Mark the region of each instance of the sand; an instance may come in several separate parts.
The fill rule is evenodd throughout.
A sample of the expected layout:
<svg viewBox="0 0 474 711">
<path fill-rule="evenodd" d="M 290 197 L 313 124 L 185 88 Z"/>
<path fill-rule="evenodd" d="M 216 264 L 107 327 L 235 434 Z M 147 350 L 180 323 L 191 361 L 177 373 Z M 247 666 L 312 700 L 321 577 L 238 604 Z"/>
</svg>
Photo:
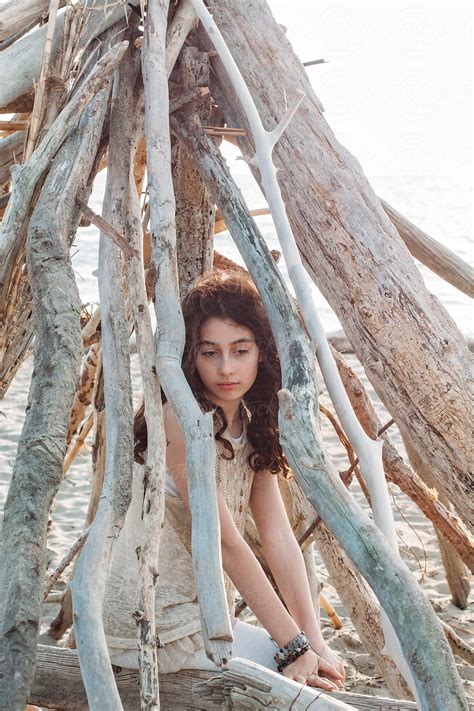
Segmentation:
<svg viewBox="0 0 474 711">
<path fill-rule="evenodd" d="M 393 486 L 394 511 L 401 555 L 425 591 L 439 617 L 454 628 L 456 632 L 474 647 L 474 609 L 472 603 L 463 611 L 452 605 L 440 558 L 436 537 L 432 525 L 406 496 Z M 82 530 L 89 495 L 90 479 L 90 442 L 80 453 L 60 489 L 52 515 L 52 524 L 48 537 L 48 554 L 50 566 L 55 566 Z M 319 576 L 324 586 L 324 593 L 342 619 L 343 627 L 336 631 L 323 611 L 321 622 L 324 634 L 330 645 L 341 653 L 347 669 L 347 690 L 366 694 L 390 696 L 381 678 L 375 675 L 373 662 L 365 650 L 340 602 L 324 566 L 316 552 Z M 2 437 L 0 449 L 0 502 L 3 503 L 7 488 L 7 479 L 13 463 L 24 414 L 31 370 L 31 359 L 22 367 L 1 406 L 6 417 L 2 419 Z M 345 453 L 328 422 L 323 417 L 323 432 L 328 451 L 340 471 L 348 467 Z M 456 656 L 458 668 L 468 695 L 474 709 L 474 670 Z M 44 605 L 40 641 L 45 644 L 56 644 L 47 634 L 48 625 L 57 613 L 58 605 Z M 390 419 L 370 387 L 369 391 L 377 407 L 383 423 Z M 367 384 L 362 368 L 351 355 L 348 360 Z M 390 431 L 397 446 L 402 450 L 401 438 L 393 426 Z M 356 481 L 351 487 L 358 501 L 365 505 Z M 136 363 L 133 358 L 135 390 L 138 395 L 138 379 Z M 56 589 L 64 589 L 65 582 L 61 580 Z M 328 406 L 328 398 L 323 392 L 322 400 Z"/>
</svg>

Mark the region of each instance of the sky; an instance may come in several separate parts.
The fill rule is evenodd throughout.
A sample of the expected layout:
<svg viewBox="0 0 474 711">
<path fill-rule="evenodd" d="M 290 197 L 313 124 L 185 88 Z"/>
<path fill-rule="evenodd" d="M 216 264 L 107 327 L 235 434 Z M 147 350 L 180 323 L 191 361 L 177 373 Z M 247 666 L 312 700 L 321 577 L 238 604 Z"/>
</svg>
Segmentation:
<svg viewBox="0 0 474 711">
<path fill-rule="evenodd" d="M 324 58 L 327 63 L 306 68 L 313 86 L 325 109 L 325 116 L 339 141 L 357 157 L 368 175 L 456 175 L 469 180 L 473 167 L 472 148 L 472 7 L 468 2 L 426 2 L 419 0 L 371 3 L 345 0 L 303 2 L 299 0 L 268 0 L 276 20 L 287 27 L 287 34 L 298 56 L 304 61 Z"/>
</svg>

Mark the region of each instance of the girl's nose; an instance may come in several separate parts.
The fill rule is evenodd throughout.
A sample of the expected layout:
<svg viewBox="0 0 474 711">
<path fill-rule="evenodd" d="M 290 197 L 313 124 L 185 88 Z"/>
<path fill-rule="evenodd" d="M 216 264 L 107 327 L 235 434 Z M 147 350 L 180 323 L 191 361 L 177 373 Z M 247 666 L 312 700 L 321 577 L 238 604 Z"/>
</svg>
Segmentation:
<svg viewBox="0 0 474 711">
<path fill-rule="evenodd" d="M 233 372 L 233 368 L 231 360 L 228 358 L 224 357 L 220 359 L 219 367 L 219 371 L 223 374 L 229 374 Z"/>
</svg>

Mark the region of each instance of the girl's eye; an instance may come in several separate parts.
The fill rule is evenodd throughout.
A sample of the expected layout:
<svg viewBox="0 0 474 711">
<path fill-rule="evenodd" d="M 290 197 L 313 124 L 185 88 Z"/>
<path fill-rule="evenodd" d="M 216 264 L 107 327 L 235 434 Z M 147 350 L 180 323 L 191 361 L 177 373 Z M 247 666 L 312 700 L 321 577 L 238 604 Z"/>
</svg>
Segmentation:
<svg viewBox="0 0 474 711">
<path fill-rule="evenodd" d="M 215 351 L 205 351 L 207 352 L 202 352 L 201 355 L 205 357 L 213 357 L 211 356 L 215 355 Z"/>
<path fill-rule="evenodd" d="M 245 354 L 249 352 L 247 349 L 240 349 L 236 352 L 240 355 Z"/>
</svg>

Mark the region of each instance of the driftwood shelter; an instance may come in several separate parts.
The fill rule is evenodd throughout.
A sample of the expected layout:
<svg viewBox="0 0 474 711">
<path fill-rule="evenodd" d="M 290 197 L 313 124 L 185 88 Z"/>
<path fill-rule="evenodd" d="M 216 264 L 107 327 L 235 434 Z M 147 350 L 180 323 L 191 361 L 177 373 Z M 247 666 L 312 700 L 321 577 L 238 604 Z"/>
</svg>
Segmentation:
<svg viewBox="0 0 474 711">
<path fill-rule="evenodd" d="M 472 430 L 468 378 L 471 356 L 461 333 L 423 283 L 411 253 L 468 295 L 474 295 L 474 277 L 469 267 L 376 196 L 355 159 L 335 140 L 301 64 L 263 0 L 212 2 L 212 18 L 201 0 L 66 4 L 59 0 L 11 0 L 0 8 L 0 107 L 11 117 L 0 122 L 0 208 L 3 218 L 0 236 L 0 392 L 4 395 L 21 363 L 34 349 L 34 368 L 27 412 L 5 507 L 0 558 L 0 708 L 21 711 L 27 702 L 63 709 L 252 708 L 416 708 L 415 703 L 344 695 L 329 698 L 237 659 L 218 675 L 184 672 L 159 678 L 156 662 L 153 600 L 164 496 L 164 446 L 160 385 L 178 415 L 187 437 L 191 509 L 207 507 L 206 526 L 193 526 L 193 556 L 200 561 L 196 577 L 207 651 L 217 662 L 231 655 L 231 629 L 222 594 L 218 523 L 208 445 L 211 423 L 187 392 L 181 367 L 183 339 L 179 300 L 197 276 L 213 267 L 232 266 L 213 249 L 213 232 L 226 224 L 264 301 L 278 347 L 283 381 L 280 402 L 281 439 L 295 478 L 283 493 L 301 546 L 316 542 L 335 577 L 342 599 L 352 600 L 353 623 L 395 699 L 416 699 L 421 710 L 450 711 L 467 708 L 451 650 L 473 660 L 452 630 L 444 628 L 398 554 L 385 480 L 396 482 L 435 524 L 453 598 L 463 607 L 469 590 L 464 570 L 474 568 L 472 488 L 468 442 Z M 133 450 L 129 339 L 135 333 L 147 415 L 158 424 L 149 439 L 144 507 L 145 537 L 140 549 L 136 615 L 140 655 L 139 673 L 111 669 L 101 623 L 101 597 L 108 561 L 129 504 Z M 68 467 L 90 431 L 93 435 L 93 483 L 84 534 L 52 577 L 46 578 L 46 537 L 50 507 Z M 237 144 L 264 191 L 296 295 L 295 303 L 218 150 L 222 139 Z M 346 337 L 403 436 L 410 458 L 410 467 L 398 455 L 359 380 L 325 337 L 310 293 L 313 279 L 340 318 Z M 93 222 L 100 230 L 99 282 L 100 306 L 92 314 L 81 307 L 69 253 L 78 225 Z M 314 353 L 352 454 L 353 467 L 343 482 L 325 452 L 318 421 L 318 391 Z M 56 625 L 58 636 L 72 623 L 72 597 L 76 650 L 36 646 L 41 606 L 64 569 L 76 556 L 73 578 Z M 365 484 L 373 506 L 373 522 L 361 511 L 347 489 L 354 470 Z M 106 191 L 101 216 L 86 206 L 97 175 L 107 167 Z M 156 312 L 157 337 L 152 333 L 149 302 Z M 258 555 L 259 547 L 249 523 L 249 539 Z"/>
</svg>

